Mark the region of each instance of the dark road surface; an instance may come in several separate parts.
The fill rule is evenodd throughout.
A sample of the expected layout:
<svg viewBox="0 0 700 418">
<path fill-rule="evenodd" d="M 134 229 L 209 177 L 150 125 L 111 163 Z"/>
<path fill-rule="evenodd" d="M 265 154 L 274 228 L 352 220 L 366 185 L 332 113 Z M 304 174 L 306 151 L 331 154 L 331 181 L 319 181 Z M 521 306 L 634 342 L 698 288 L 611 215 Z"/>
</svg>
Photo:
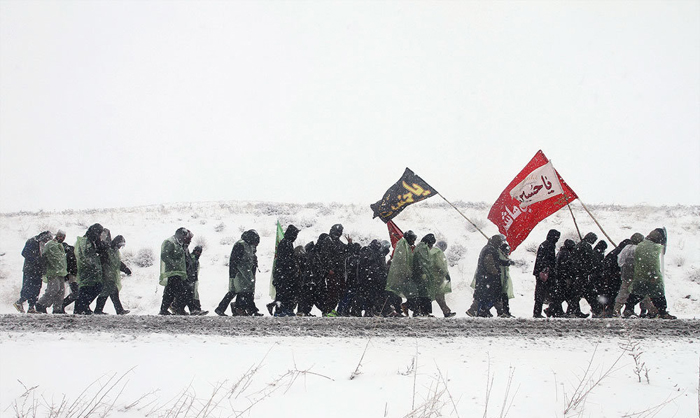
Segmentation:
<svg viewBox="0 0 700 418">
<path fill-rule="evenodd" d="M 645 319 L 570 319 L 536 320 L 532 319 L 432 318 L 339 318 L 295 317 L 277 318 L 271 317 L 165 316 L 139 315 L 117 316 L 113 315 L 95 316 L 10 314 L 0 316 L 0 332 L 32 333 L 36 332 L 57 333 L 77 332 L 81 333 L 154 334 L 210 335 L 264 337 L 277 336 L 300 337 L 408 337 L 441 338 L 464 337 L 550 338 L 571 337 L 575 338 L 606 337 L 660 339 L 688 339 L 700 341 L 700 320 L 695 319 L 671 320 Z"/>
</svg>

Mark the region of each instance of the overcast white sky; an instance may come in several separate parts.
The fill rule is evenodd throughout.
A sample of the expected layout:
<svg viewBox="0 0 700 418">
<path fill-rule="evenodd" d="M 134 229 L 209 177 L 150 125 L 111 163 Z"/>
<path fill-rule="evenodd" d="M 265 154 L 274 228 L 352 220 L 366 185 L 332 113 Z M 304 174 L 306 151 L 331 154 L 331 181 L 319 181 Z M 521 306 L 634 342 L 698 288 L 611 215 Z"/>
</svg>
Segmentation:
<svg viewBox="0 0 700 418">
<path fill-rule="evenodd" d="M 231 200 L 374 203 L 408 166 L 450 200 L 492 202 L 540 148 L 586 204 L 700 204 L 700 1 L 538 1 L 489 2 L 179 1 L 0 1 L 0 211 L 100 208 L 176 202 Z"/>
</svg>

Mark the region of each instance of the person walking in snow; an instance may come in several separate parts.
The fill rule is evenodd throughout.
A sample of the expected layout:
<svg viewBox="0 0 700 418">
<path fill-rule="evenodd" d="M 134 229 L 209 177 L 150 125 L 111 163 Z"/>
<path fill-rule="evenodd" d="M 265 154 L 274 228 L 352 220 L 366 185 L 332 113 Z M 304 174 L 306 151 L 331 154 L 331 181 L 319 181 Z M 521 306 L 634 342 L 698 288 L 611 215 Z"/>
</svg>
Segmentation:
<svg viewBox="0 0 700 418">
<path fill-rule="evenodd" d="M 283 239 L 278 243 L 277 250 L 277 257 L 274 268 L 273 275 L 273 286 L 275 286 L 276 294 L 275 309 L 274 316 L 295 316 L 294 310 L 297 304 L 298 290 L 300 286 L 300 275 L 298 262 L 294 247 L 294 242 L 297 238 L 300 231 L 296 226 L 290 224 L 284 233 Z"/>
<path fill-rule="evenodd" d="M 640 233 L 634 233 L 630 238 L 630 243 L 624 247 L 618 256 L 618 263 L 621 273 L 621 283 L 615 302 L 613 315 L 620 318 L 622 309 L 626 303 L 629 296 L 629 288 L 634 277 L 634 266 L 635 252 L 637 245 L 644 240 L 644 236 Z M 658 315 L 656 309 L 647 296 L 640 302 L 641 312 L 641 316 L 649 313 L 654 316 Z"/>
<path fill-rule="evenodd" d="M 400 298 L 406 298 L 413 297 L 414 289 L 412 284 L 413 268 L 413 245 L 418 236 L 411 230 L 407 230 L 402 237 L 397 241 L 389 269 L 387 279 L 386 290 Z M 408 315 L 408 306 L 401 303 L 401 309 L 404 315 Z M 396 313 L 401 314 L 398 310 Z"/>
<path fill-rule="evenodd" d="M 491 237 L 481 251 L 479 255 L 476 272 L 474 278 L 475 289 L 474 294 L 474 298 L 477 302 L 477 311 L 476 316 L 483 317 L 489 317 L 493 315 L 488 311 L 502 298 L 501 272 L 500 268 L 499 249 L 506 240 L 504 235 L 498 234 Z"/>
<path fill-rule="evenodd" d="M 45 291 L 41 298 L 37 302 L 35 308 L 38 313 L 47 313 L 47 308 L 53 306 L 53 314 L 64 314 L 63 301 L 65 290 L 65 281 L 68 274 L 67 267 L 67 260 L 64 246 L 62 244 L 66 237 L 66 233 L 60 229 L 53 240 L 48 241 L 44 248 L 42 256 L 45 267 L 45 272 L 43 279 L 47 284 Z"/>
<path fill-rule="evenodd" d="M 121 260 L 120 249 L 124 247 L 126 243 L 125 238 L 121 235 L 119 235 L 110 241 L 110 245 L 106 248 L 102 259 L 103 263 L 103 285 L 102 290 L 97 298 L 95 307 L 94 314 L 106 314 L 103 310 L 108 297 L 112 301 L 116 314 L 121 315 L 127 315 L 130 311 L 123 308 L 120 300 L 119 293 L 122 287 L 120 272 L 124 272 L 127 276 L 131 276 L 131 271 Z M 110 234 L 108 230 L 104 229 L 108 232 L 108 240 Z"/>
<path fill-rule="evenodd" d="M 63 312 L 65 308 L 77 300 L 79 289 L 77 281 L 77 260 L 75 254 L 75 248 L 64 241 L 62 244 L 65 251 L 67 263 L 67 273 L 66 280 L 68 284 L 70 292 L 63 300 Z"/>
<path fill-rule="evenodd" d="M 165 287 L 163 293 L 159 315 L 171 315 L 169 309 L 172 305 L 176 315 L 186 315 L 184 308 L 187 301 L 187 291 L 186 284 L 187 276 L 186 261 L 187 253 L 185 244 L 190 231 L 183 227 L 179 227 L 176 231 L 174 235 L 163 241 L 161 247 L 159 284 Z"/>
<path fill-rule="evenodd" d="M 569 305 L 569 293 L 575 277 L 575 275 L 572 264 L 572 254 L 576 245 L 574 241 L 570 239 L 566 239 L 563 246 L 559 250 L 556 257 L 553 279 L 550 289 L 550 304 L 546 312 L 549 317 L 566 317 L 563 308 L 563 302 L 566 301 Z"/>
<path fill-rule="evenodd" d="M 625 239 L 615 248 L 606 255 L 603 260 L 603 269 L 600 281 L 597 286 L 600 304 L 602 309 L 601 317 L 606 318 L 612 318 L 614 315 L 614 307 L 617 294 L 621 286 L 621 269 L 618 262 L 619 255 L 626 246 L 632 242 L 628 239 Z"/>
<path fill-rule="evenodd" d="M 451 278 L 449 274 L 447 259 L 444 252 L 447 248 L 447 243 L 444 241 L 438 241 L 433 248 L 430 249 L 430 277 L 431 281 L 429 285 L 429 291 L 431 298 L 437 302 L 445 318 L 457 315 L 449 307 L 446 302 L 445 297 L 446 293 L 451 293 Z"/>
<path fill-rule="evenodd" d="M 189 315 L 207 315 L 209 311 L 203 311 L 201 308 L 201 304 L 198 290 L 199 286 L 199 274 L 200 264 L 199 260 L 203 251 L 203 247 L 198 245 L 193 250 L 186 260 L 187 280 L 187 284 L 189 287 L 189 299 L 186 306 L 189 310 Z"/>
<path fill-rule="evenodd" d="M 235 305 L 231 303 L 232 315 L 237 316 L 261 316 L 254 302 L 254 297 L 256 274 L 258 263 L 256 254 L 257 246 L 261 240 L 256 230 L 247 230 L 241 235 L 241 239 L 234 244 L 229 261 L 229 290 L 215 310 L 218 316 L 226 316 L 225 311 L 235 296 L 236 300 Z"/>
<path fill-rule="evenodd" d="M 605 241 L 602 240 L 597 243 L 593 249 L 594 256 L 592 260 L 591 268 L 589 276 L 589 293 L 592 297 L 593 302 L 589 302 L 593 318 L 601 318 L 603 315 L 603 299 L 601 295 L 603 288 L 603 281 L 604 263 L 605 251 L 608 245 Z"/>
<path fill-rule="evenodd" d="M 541 243 L 537 251 L 533 273 L 536 282 L 534 298 L 533 318 L 544 318 L 542 314 L 542 310 L 545 299 L 549 293 L 550 283 L 549 278 L 554 275 L 554 270 L 556 259 L 556 244 L 561 234 L 556 229 L 551 229 L 548 233 L 545 241 Z"/>
<path fill-rule="evenodd" d="M 42 288 L 43 265 L 43 261 L 41 257 L 43 249 L 46 243 L 52 239 L 52 235 L 50 231 L 44 231 L 39 234 L 27 240 L 21 254 L 24 258 L 23 273 L 23 281 L 19 299 L 13 305 L 20 313 L 24 313 L 24 309 L 23 305 L 26 300 L 28 303 L 28 313 L 36 313 L 35 306 Z"/>
<path fill-rule="evenodd" d="M 665 319 L 677 319 L 667 311 L 667 301 L 665 295 L 664 272 L 664 257 L 666 250 L 667 240 L 666 229 L 658 228 L 649 233 L 645 239 L 638 245 L 635 251 L 634 276 L 629 289 L 630 293 L 623 314 L 624 318 L 634 316 L 634 307 L 645 297 L 649 297 L 658 311 L 658 318 Z"/>
<path fill-rule="evenodd" d="M 571 293 L 567 310 L 567 315 L 573 317 L 585 318 L 590 315 L 582 313 L 580 307 L 580 299 L 585 298 L 591 307 L 592 312 L 595 312 L 594 308 L 597 304 L 595 292 L 591 292 L 590 279 L 591 270 L 594 262 L 593 260 L 595 256 L 592 245 L 597 241 L 597 234 L 590 232 L 584 236 L 582 241 L 577 244 L 573 251 L 572 258 L 572 265 L 575 276 L 571 288 Z"/>
<path fill-rule="evenodd" d="M 509 257 L 511 249 L 507 241 L 501 244 L 498 254 L 499 256 L 499 265 L 501 281 L 501 300 L 494 305 L 500 318 L 514 318 L 510 311 L 509 300 L 514 298 L 513 283 L 510 274 L 510 266 L 514 264 Z"/>
<path fill-rule="evenodd" d="M 345 277 L 345 259 L 349 254 L 348 245 L 353 243 L 349 236 L 346 236 L 347 244 L 339 240 L 343 235 L 344 227 L 340 224 L 335 224 L 331 228 L 328 234 L 329 239 L 325 239 L 321 242 L 316 242 L 319 247 L 321 277 L 323 282 L 320 291 L 320 295 L 321 309 L 323 316 L 338 316 L 336 309 L 342 298 L 345 293 L 346 288 Z"/>
<path fill-rule="evenodd" d="M 93 313 L 89 306 L 100 293 L 103 285 L 103 273 L 101 257 L 105 250 L 105 244 L 106 234 L 104 234 L 104 227 L 97 222 L 89 227 L 84 236 L 76 238 L 75 252 L 77 265 L 77 280 L 79 288 L 77 299 L 75 303 L 74 314 L 89 315 Z"/>
</svg>

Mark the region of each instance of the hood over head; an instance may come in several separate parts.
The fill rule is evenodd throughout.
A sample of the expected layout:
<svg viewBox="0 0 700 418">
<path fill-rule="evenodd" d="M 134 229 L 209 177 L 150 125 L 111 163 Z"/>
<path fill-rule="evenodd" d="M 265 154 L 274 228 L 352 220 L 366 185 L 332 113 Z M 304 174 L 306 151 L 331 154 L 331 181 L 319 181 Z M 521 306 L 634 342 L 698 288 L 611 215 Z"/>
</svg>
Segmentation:
<svg viewBox="0 0 700 418">
<path fill-rule="evenodd" d="M 656 228 L 648 234 L 647 239 L 648 239 L 653 242 L 659 244 L 665 244 L 666 242 L 666 237 L 665 230 L 662 228 Z"/>
<path fill-rule="evenodd" d="M 291 224 L 287 227 L 287 228 L 284 234 L 284 238 L 290 241 L 295 241 L 298 236 L 298 234 L 300 231 L 298 228 Z"/>
<path fill-rule="evenodd" d="M 338 239 L 342 236 L 344 228 L 343 228 L 342 224 L 336 224 L 332 226 L 330 230 L 329 235 L 332 239 Z"/>
<path fill-rule="evenodd" d="M 429 233 L 422 238 L 421 241 L 422 242 L 426 243 L 429 247 L 431 247 L 435 244 L 436 240 L 436 239 L 434 235 L 435 234 Z"/>
<path fill-rule="evenodd" d="M 600 253 L 602 253 L 607 249 L 608 245 L 605 241 L 601 240 L 595 245 L 594 250 Z"/>
<path fill-rule="evenodd" d="M 644 240 L 644 236 L 640 233 L 635 233 L 631 236 L 630 240 L 632 243 L 632 244 L 636 245 L 640 243 Z"/>
<path fill-rule="evenodd" d="M 99 241 L 100 237 L 101 234 L 104 229 L 102 225 L 98 223 L 95 223 L 88 228 L 84 236 L 90 241 L 94 243 L 98 241 Z"/>
<path fill-rule="evenodd" d="M 552 229 L 548 232 L 546 240 L 555 243 L 560 239 L 561 234 L 558 230 L 554 229 Z"/>
<path fill-rule="evenodd" d="M 573 240 L 569 239 L 566 239 L 564 243 L 564 248 L 569 249 L 567 250 L 572 250 L 574 249 L 576 244 Z"/>
<path fill-rule="evenodd" d="M 597 235 L 591 231 L 584 236 L 583 241 L 585 241 L 592 245 L 597 241 Z"/>
<path fill-rule="evenodd" d="M 245 231 L 241 236 L 241 239 L 247 243 L 253 246 L 257 246 L 259 244 L 260 240 L 259 234 L 253 229 Z"/>
<path fill-rule="evenodd" d="M 498 249 L 500 248 L 501 244 L 502 244 L 506 241 L 506 237 L 502 234 L 497 234 L 495 235 L 494 235 L 489 239 L 488 244 Z"/>
<path fill-rule="evenodd" d="M 413 245 L 415 242 L 417 238 L 417 235 L 411 230 L 409 230 L 405 232 L 403 236 L 410 245 Z"/>
</svg>

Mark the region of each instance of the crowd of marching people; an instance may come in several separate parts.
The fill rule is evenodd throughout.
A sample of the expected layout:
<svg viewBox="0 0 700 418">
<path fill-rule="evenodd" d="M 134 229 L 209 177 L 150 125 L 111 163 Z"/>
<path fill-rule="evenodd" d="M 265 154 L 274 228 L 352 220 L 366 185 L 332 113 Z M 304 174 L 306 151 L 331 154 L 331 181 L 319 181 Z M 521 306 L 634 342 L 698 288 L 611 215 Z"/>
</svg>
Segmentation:
<svg viewBox="0 0 700 418">
<path fill-rule="evenodd" d="M 272 271 L 273 300 L 265 306 L 272 316 L 312 316 L 314 306 L 326 317 L 342 316 L 433 317 L 432 305 L 436 302 L 445 318 L 455 316 L 444 297 L 451 292 L 451 281 L 445 252 L 448 245 L 429 232 L 419 240 L 413 231 L 406 231 L 393 245 L 388 241 L 373 240 L 364 247 L 346 235 L 343 239 L 343 225 L 335 224 L 314 242 L 295 245 L 300 229 L 290 224 L 277 244 Z M 606 254 L 607 243 L 590 232 L 577 243 L 567 238 L 557 252 L 560 231 L 552 229 L 538 249 L 533 272 L 535 283 L 533 318 L 554 317 L 585 318 L 590 315 L 581 311 L 580 302 L 585 298 L 594 318 L 634 317 L 636 305 L 641 303 L 640 317 L 675 319 L 667 310 L 663 277 L 663 260 L 667 239 L 665 228 L 657 228 L 646 236 L 636 233 Z M 27 313 L 46 313 L 49 307 L 54 314 L 64 314 L 66 307 L 74 303 L 74 314 L 104 314 L 105 303 L 110 299 L 117 315 L 129 314 L 120 302 L 121 272 L 130 275 L 131 271 L 121 260 L 120 250 L 127 242 L 122 235 L 111 238 L 111 231 L 95 223 L 71 246 L 64 242 L 67 234 L 60 230 L 55 234 L 45 231 L 27 241 L 24 248 L 23 286 L 14 307 L 24 313 L 24 302 L 28 303 Z M 159 315 L 206 315 L 199 298 L 199 259 L 204 249 L 197 245 L 190 251 L 193 233 L 182 226 L 161 244 L 159 283 L 164 286 Z M 509 300 L 514 297 L 509 246 L 505 236 L 499 234 L 491 237 L 481 251 L 472 283 L 473 301 L 466 314 L 475 317 L 492 317 L 494 307 L 498 317 L 511 318 Z M 243 232 L 230 253 L 228 290 L 213 312 L 220 316 L 262 316 L 254 301 L 258 263 L 256 252 L 261 237 L 252 229 Z M 66 296 L 66 282 L 71 292 Z M 38 297 L 45 282 L 44 294 Z"/>
</svg>

